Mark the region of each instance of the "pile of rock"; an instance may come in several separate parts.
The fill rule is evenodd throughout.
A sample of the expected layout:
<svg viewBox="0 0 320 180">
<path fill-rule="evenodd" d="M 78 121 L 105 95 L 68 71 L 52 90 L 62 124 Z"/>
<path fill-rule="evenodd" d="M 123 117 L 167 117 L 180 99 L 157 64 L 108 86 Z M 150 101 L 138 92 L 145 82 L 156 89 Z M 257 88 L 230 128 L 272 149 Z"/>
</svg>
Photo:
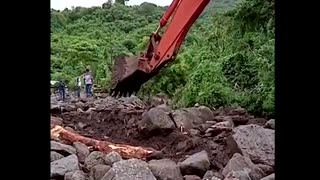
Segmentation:
<svg viewBox="0 0 320 180">
<path fill-rule="evenodd" d="M 104 111 L 108 109 L 126 109 L 126 111 L 142 111 L 142 119 L 138 121 L 137 125 L 141 134 L 149 136 L 166 135 L 178 130 L 187 136 L 197 138 L 208 144 L 209 149 L 198 151 L 177 161 L 175 160 L 166 158 L 154 160 L 144 161 L 137 159 L 123 159 L 118 153 L 114 152 L 107 154 L 97 151 L 93 151 L 90 147 L 78 142 L 71 144 L 61 144 L 63 142 L 51 141 L 51 179 L 80 180 L 187 180 L 274 180 L 274 136 L 275 120 L 268 120 L 251 116 L 243 109 L 239 108 L 211 110 L 209 107 L 201 106 L 173 110 L 164 104 L 156 106 L 150 109 L 141 101 L 135 97 L 131 98 L 115 99 L 108 97 L 107 98 L 91 101 L 80 101 L 73 103 L 66 104 L 52 105 L 51 111 L 56 113 L 66 111 L 77 111 L 83 113 L 90 111 Z M 52 118 L 51 122 L 61 126 L 63 120 L 60 118 Z"/>
</svg>

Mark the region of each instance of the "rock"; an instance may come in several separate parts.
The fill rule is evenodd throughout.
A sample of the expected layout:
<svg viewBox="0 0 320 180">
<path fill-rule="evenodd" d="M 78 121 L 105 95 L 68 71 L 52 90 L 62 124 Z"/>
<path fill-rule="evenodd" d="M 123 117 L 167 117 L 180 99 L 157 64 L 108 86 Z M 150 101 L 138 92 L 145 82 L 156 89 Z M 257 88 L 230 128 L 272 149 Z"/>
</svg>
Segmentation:
<svg viewBox="0 0 320 180">
<path fill-rule="evenodd" d="M 148 166 L 151 171 L 153 174 L 157 179 L 158 180 L 183 180 L 183 178 L 179 168 L 175 162 L 169 159 L 162 159 L 160 160 L 153 160 L 149 161 Z"/>
<path fill-rule="evenodd" d="M 79 108 L 83 110 L 83 109 L 85 106 L 85 104 L 84 103 L 80 101 L 80 102 L 75 103 L 75 108 L 78 109 Z"/>
<path fill-rule="evenodd" d="M 64 111 L 69 112 L 71 111 L 75 111 L 76 110 L 76 106 L 72 105 L 68 105 L 64 107 Z"/>
<path fill-rule="evenodd" d="M 91 168 L 90 172 L 90 176 L 89 180 L 99 180 L 110 170 L 111 166 L 100 164 L 98 164 Z"/>
<path fill-rule="evenodd" d="M 134 126 L 136 121 L 135 118 L 130 118 L 128 122 L 127 121 L 127 126 L 130 127 Z"/>
<path fill-rule="evenodd" d="M 113 167 L 105 174 L 101 180 L 156 180 L 156 179 L 149 168 L 147 163 L 143 161 L 134 158 L 132 159 L 119 161 L 113 164 Z"/>
<path fill-rule="evenodd" d="M 214 176 L 209 180 L 223 180 L 221 178 Z"/>
<path fill-rule="evenodd" d="M 69 172 L 65 174 L 64 179 L 65 180 L 86 180 L 86 177 L 84 172 L 80 170 L 77 170 L 73 172 Z"/>
<path fill-rule="evenodd" d="M 214 157 L 211 163 L 211 165 L 217 169 L 219 169 L 219 170 L 224 168 L 227 164 L 230 159 L 229 154 L 230 154 L 230 150 L 225 147 L 226 146 L 220 146 L 220 145 L 217 147 L 211 152 L 213 157 Z"/>
<path fill-rule="evenodd" d="M 50 144 L 51 142 L 51 150 L 54 151 L 58 152 L 63 155 L 66 156 L 72 154 L 76 154 L 76 149 L 73 147 L 72 146 L 63 144 L 55 141 L 51 141 Z"/>
<path fill-rule="evenodd" d="M 183 175 L 198 175 L 198 176 L 202 177 L 209 168 L 210 167 L 210 163 L 208 155 L 206 151 L 204 150 L 202 151 L 201 151 L 192 155 L 182 162 L 180 164 L 180 169 Z"/>
<path fill-rule="evenodd" d="M 213 120 L 214 117 L 212 112 L 209 107 L 203 106 L 198 106 L 200 107 L 195 107 L 187 108 L 186 110 L 195 116 L 200 118 L 203 124 L 204 123 L 207 121 L 209 121 Z"/>
<path fill-rule="evenodd" d="M 248 171 L 249 175 L 252 180 L 260 180 L 263 176 L 264 178 L 265 174 L 261 169 L 251 162 L 251 160 L 247 157 L 245 157 L 237 153 L 235 153 L 229 161 L 228 163 L 223 170 L 222 173 L 226 177 L 228 173 L 232 171 L 242 171 L 246 169 Z"/>
<path fill-rule="evenodd" d="M 230 121 L 232 121 L 232 118 L 229 116 L 215 116 L 213 120 L 217 122 Z"/>
<path fill-rule="evenodd" d="M 205 132 L 207 134 L 211 136 L 215 136 L 223 132 L 231 132 L 234 126 L 234 125 L 232 120 L 228 120 L 228 121 L 219 122 L 209 127 Z"/>
<path fill-rule="evenodd" d="M 185 175 L 184 178 L 184 180 L 200 180 L 202 179 L 198 176 L 194 175 Z"/>
<path fill-rule="evenodd" d="M 207 121 L 204 123 L 211 125 L 213 125 L 217 123 L 216 121 Z"/>
<path fill-rule="evenodd" d="M 200 124 L 197 128 L 203 135 L 209 127 L 213 125 L 211 124 L 203 123 L 205 124 Z"/>
<path fill-rule="evenodd" d="M 210 171 L 210 170 L 206 172 L 202 179 L 203 180 L 221 180 L 223 179 L 223 175 L 219 174 L 221 173 Z"/>
<path fill-rule="evenodd" d="M 275 174 L 273 173 L 274 174 L 270 174 L 270 175 L 263 178 L 260 180 L 274 180 L 275 178 Z"/>
<path fill-rule="evenodd" d="M 58 103 L 58 101 L 56 97 L 51 97 L 51 102 L 50 100 L 51 105 L 57 105 Z"/>
<path fill-rule="evenodd" d="M 155 96 L 151 97 L 151 99 L 149 99 L 149 103 L 151 107 L 156 107 L 157 106 L 165 103 L 163 99 L 159 97 L 153 97 Z"/>
<path fill-rule="evenodd" d="M 79 122 L 77 123 L 80 128 L 83 129 L 87 126 L 89 126 L 85 123 Z"/>
<path fill-rule="evenodd" d="M 159 133 L 163 135 L 166 135 L 170 133 L 175 129 L 175 125 L 169 116 L 163 109 L 154 107 L 156 108 L 151 108 L 148 112 L 144 113 L 143 116 L 142 120 L 139 122 L 138 123 L 139 127 L 145 135 L 152 135 L 156 133 L 158 134 Z"/>
<path fill-rule="evenodd" d="M 264 127 L 266 128 L 273 129 L 274 131 L 275 127 L 275 120 L 273 119 L 271 119 L 265 123 Z"/>
<path fill-rule="evenodd" d="M 236 108 L 232 107 L 229 107 L 225 108 L 220 108 L 215 112 L 219 112 L 217 113 L 221 116 L 234 116 L 238 115 L 240 116 L 244 116 L 248 115 L 247 111 L 243 108 L 238 107 Z"/>
<path fill-rule="evenodd" d="M 253 119 L 249 119 L 247 123 L 247 125 L 253 124 L 254 125 L 264 126 L 266 124 L 267 120 L 263 118 L 251 118 Z"/>
<path fill-rule="evenodd" d="M 235 126 L 244 125 L 248 123 L 249 119 L 249 118 L 245 116 L 233 115 L 235 116 L 230 116 L 230 117 L 232 120 Z"/>
<path fill-rule="evenodd" d="M 78 102 L 78 99 L 73 96 L 72 95 L 70 102 L 72 103 L 74 103 Z"/>
<path fill-rule="evenodd" d="M 51 104 L 50 113 L 53 114 L 57 114 L 61 113 L 61 110 L 60 105 L 55 105 Z"/>
<path fill-rule="evenodd" d="M 80 113 L 84 113 L 84 112 L 81 108 L 77 108 L 77 110 L 76 111 Z"/>
<path fill-rule="evenodd" d="M 65 126 L 65 130 L 75 133 L 75 130 L 72 128 L 68 126 L 66 128 Z"/>
<path fill-rule="evenodd" d="M 193 128 L 197 128 L 199 125 L 204 123 L 205 121 L 198 117 L 196 112 L 195 112 L 197 108 L 195 108 L 191 110 L 185 109 L 181 109 L 175 110 L 172 114 L 172 116 L 178 128 L 183 127 L 183 129 L 187 130 L 187 131 Z"/>
<path fill-rule="evenodd" d="M 89 154 L 90 153 L 89 148 L 84 144 L 79 142 L 75 142 L 74 141 L 73 146 L 76 150 L 76 153 L 78 157 L 80 163 L 84 163 L 85 159 Z"/>
<path fill-rule="evenodd" d="M 214 175 L 213 176 L 213 171 L 208 170 L 204 175 L 202 179 L 203 180 L 211 180 L 211 179 Z"/>
<path fill-rule="evenodd" d="M 55 161 L 51 162 L 51 173 L 50 177 L 55 177 L 64 176 L 67 172 L 71 172 L 79 169 L 79 164 L 77 156 L 74 154 L 69 156 L 68 156 Z"/>
<path fill-rule="evenodd" d="M 241 171 L 232 171 L 228 173 L 224 180 L 251 180 L 251 179 L 247 171 L 248 170 L 245 170 Z"/>
<path fill-rule="evenodd" d="M 260 168 L 262 171 L 263 169 L 263 171 L 266 175 L 270 175 L 271 174 L 275 172 L 273 171 L 275 171 L 273 167 L 263 164 L 256 164 L 256 166 Z"/>
<path fill-rule="evenodd" d="M 199 133 L 201 132 L 197 129 L 190 129 L 189 132 L 189 134 L 193 136 L 201 134 Z"/>
<path fill-rule="evenodd" d="M 121 155 L 118 153 L 113 151 L 113 152 L 108 153 L 105 157 L 104 155 L 104 160 L 105 164 L 111 166 L 116 162 L 121 161 L 122 159 Z"/>
<path fill-rule="evenodd" d="M 107 106 L 105 105 L 107 104 L 99 104 L 95 106 L 95 107 L 97 111 L 101 111 L 105 110 Z"/>
<path fill-rule="evenodd" d="M 89 170 L 94 166 L 98 164 L 104 164 L 104 158 L 105 154 L 101 152 L 97 151 L 94 151 L 90 153 L 85 159 L 84 164 L 84 168 L 87 170 Z"/>
<path fill-rule="evenodd" d="M 55 161 L 64 157 L 64 156 L 54 151 L 51 151 L 50 154 L 51 163 L 53 161 Z"/>
<path fill-rule="evenodd" d="M 256 125 L 245 125 L 234 128 L 235 134 L 229 137 L 227 141 L 228 147 L 232 153 L 238 152 L 244 156 L 249 157 L 253 163 L 257 164 L 262 163 L 260 164 L 265 164 L 270 166 L 274 166 L 275 152 L 274 148 L 275 144 L 274 135 L 274 130 L 264 128 L 260 126 Z"/>
<path fill-rule="evenodd" d="M 63 119 L 58 117 L 51 116 L 51 124 L 56 125 L 62 126 L 60 125 L 62 125 Z"/>
<path fill-rule="evenodd" d="M 171 112 L 172 110 L 170 107 L 165 104 L 162 104 L 155 107 L 163 110 L 166 112 Z"/>
</svg>

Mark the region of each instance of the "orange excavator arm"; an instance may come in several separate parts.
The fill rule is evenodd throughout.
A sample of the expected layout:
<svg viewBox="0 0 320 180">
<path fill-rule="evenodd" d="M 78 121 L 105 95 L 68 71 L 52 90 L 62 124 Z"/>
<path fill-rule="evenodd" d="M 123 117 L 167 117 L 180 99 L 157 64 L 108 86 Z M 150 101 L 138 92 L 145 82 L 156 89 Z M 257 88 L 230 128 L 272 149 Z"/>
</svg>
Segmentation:
<svg viewBox="0 0 320 180">
<path fill-rule="evenodd" d="M 173 1 L 161 19 L 158 28 L 150 37 L 149 44 L 147 50 L 140 55 L 140 57 L 134 57 L 123 54 L 116 58 L 113 69 L 111 93 L 112 96 L 128 96 L 139 91 L 141 85 L 159 73 L 160 69 L 170 62 L 174 61 L 180 48 L 182 43 L 186 36 L 190 28 L 202 12 L 209 2 L 211 0 L 173 0 Z M 167 25 L 162 36 L 159 31 Z"/>
</svg>

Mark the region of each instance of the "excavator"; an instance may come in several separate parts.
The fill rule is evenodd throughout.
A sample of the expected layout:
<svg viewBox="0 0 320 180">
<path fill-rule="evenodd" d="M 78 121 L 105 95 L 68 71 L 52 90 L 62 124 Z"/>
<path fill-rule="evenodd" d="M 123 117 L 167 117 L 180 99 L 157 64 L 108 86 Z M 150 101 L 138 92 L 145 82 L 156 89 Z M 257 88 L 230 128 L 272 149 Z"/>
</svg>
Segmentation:
<svg viewBox="0 0 320 180">
<path fill-rule="evenodd" d="M 147 49 L 138 56 L 131 56 L 124 54 L 119 55 L 115 60 L 112 69 L 110 95 L 114 97 L 129 96 L 138 92 L 143 84 L 159 73 L 160 70 L 167 65 L 175 60 L 178 52 L 189 30 L 208 4 L 210 0 L 173 0 L 169 7 L 163 15 L 155 32 L 152 33 L 149 40 Z M 159 33 L 162 31 L 163 29 L 163 33 Z"/>
</svg>

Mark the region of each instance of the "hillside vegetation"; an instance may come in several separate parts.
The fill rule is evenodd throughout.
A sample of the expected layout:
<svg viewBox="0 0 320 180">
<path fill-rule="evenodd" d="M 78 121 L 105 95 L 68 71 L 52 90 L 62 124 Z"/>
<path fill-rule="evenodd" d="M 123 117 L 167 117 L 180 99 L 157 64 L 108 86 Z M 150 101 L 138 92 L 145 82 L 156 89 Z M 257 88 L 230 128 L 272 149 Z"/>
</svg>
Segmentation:
<svg viewBox="0 0 320 180">
<path fill-rule="evenodd" d="M 145 84 L 139 93 L 141 97 L 150 96 L 161 92 L 171 96 L 176 106 L 191 106 L 197 103 L 213 107 L 226 106 L 241 106 L 256 114 L 274 116 L 274 46 L 275 42 L 274 27 L 274 0 L 218 0 L 210 3 L 204 12 L 191 29 L 180 51 L 176 61 L 158 75 Z M 64 79 L 72 89 L 75 82 L 75 77 L 82 74 L 86 66 L 90 65 L 98 85 L 108 90 L 110 83 L 110 77 L 113 58 L 122 52 L 136 54 L 145 48 L 150 34 L 156 29 L 159 21 L 166 8 L 143 2 L 140 6 L 126 6 L 121 3 L 112 3 L 108 1 L 100 7 L 83 8 L 78 7 L 61 11 L 51 10 L 51 76 L 52 80 Z"/>
</svg>

